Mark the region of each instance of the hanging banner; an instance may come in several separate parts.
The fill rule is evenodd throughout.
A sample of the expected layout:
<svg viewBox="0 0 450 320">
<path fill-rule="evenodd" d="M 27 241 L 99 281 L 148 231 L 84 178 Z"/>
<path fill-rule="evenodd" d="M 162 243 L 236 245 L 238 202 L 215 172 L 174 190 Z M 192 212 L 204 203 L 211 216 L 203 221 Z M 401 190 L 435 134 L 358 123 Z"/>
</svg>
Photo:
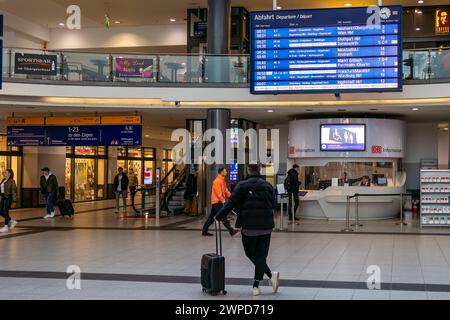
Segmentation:
<svg viewBox="0 0 450 320">
<path fill-rule="evenodd" d="M 126 58 L 115 58 L 115 76 L 121 78 L 127 78 L 131 77 L 138 78 L 153 78 L 154 75 L 153 70 L 153 59 Z"/>
<path fill-rule="evenodd" d="M 49 55 L 31 54 L 15 53 L 14 64 L 14 72 L 17 74 L 36 75 L 57 76 L 57 55 Z"/>
<path fill-rule="evenodd" d="M 450 10 L 438 9 L 440 10 L 436 10 L 435 20 L 436 22 L 435 34 L 438 35 L 446 35 L 450 34 Z"/>
<path fill-rule="evenodd" d="M 97 126 L 50 126 L 45 128 L 46 136 L 45 140 L 47 146 L 97 146 L 101 145 L 101 127 Z"/>
<path fill-rule="evenodd" d="M 41 126 L 7 126 L 7 146 L 45 146 L 45 127 Z"/>
<path fill-rule="evenodd" d="M 107 125 L 102 127 L 102 145 L 107 146 L 140 146 L 142 138 L 142 125 Z"/>
</svg>

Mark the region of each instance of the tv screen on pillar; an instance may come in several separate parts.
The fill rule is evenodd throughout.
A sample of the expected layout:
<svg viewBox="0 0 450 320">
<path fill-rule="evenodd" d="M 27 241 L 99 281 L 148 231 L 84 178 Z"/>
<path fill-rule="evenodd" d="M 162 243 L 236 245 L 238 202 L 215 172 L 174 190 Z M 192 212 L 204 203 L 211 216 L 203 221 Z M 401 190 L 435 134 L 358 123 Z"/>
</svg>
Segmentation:
<svg viewBox="0 0 450 320">
<path fill-rule="evenodd" d="M 402 8 L 398 6 L 386 6 L 384 7 L 363 7 L 332 9 L 290 10 L 255 12 L 251 14 L 251 55 L 250 89 L 253 94 L 307 93 L 333 93 L 369 91 L 402 91 L 402 43 L 401 34 Z"/>
<path fill-rule="evenodd" d="M 321 144 L 320 151 L 365 151 L 366 148 L 365 143 L 365 124 L 322 124 L 321 127 Z"/>
</svg>

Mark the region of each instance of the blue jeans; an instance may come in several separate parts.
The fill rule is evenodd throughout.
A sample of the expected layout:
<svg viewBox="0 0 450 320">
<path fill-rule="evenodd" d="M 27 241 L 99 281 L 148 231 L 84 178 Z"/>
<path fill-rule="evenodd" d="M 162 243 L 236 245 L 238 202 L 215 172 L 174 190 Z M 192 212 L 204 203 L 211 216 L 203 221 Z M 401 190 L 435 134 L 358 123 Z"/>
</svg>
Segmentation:
<svg viewBox="0 0 450 320">
<path fill-rule="evenodd" d="M 51 192 L 47 192 L 45 195 L 45 205 L 47 213 L 47 214 L 51 214 L 54 211 L 53 204 L 56 194 L 57 193 Z"/>
<path fill-rule="evenodd" d="M 127 203 L 127 191 L 125 190 L 121 191 L 117 191 L 115 192 L 116 204 L 116 211 L 119 212 L 120 206 L 120 197 L 122 197 L 123 201 L 123 209 L 124 213 L 126 211 Z"/>
</svg>

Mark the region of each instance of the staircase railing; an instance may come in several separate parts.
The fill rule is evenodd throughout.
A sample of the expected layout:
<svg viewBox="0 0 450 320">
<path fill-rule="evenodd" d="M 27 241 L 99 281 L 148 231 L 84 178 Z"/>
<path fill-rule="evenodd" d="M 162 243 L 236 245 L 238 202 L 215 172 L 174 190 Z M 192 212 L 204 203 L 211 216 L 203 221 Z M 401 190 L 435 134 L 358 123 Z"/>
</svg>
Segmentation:
<svg viewBox="0 0 450 320">
<path fill-rule="evenodd" d="M 186 176 L 186 170 L 187 169 L 183 168 L 178 175 L 167 188 L 163 194 L 161 198 L 161 211 L 165 211 L 170 214 L 170 210 L 168 206 L 170 200 L 173 196 L 177 189 L 182 185 L 185 180 Z M 175 167 L 166 175 L 166 177 L 162 180 L 166 179 Z"/>
</svg>

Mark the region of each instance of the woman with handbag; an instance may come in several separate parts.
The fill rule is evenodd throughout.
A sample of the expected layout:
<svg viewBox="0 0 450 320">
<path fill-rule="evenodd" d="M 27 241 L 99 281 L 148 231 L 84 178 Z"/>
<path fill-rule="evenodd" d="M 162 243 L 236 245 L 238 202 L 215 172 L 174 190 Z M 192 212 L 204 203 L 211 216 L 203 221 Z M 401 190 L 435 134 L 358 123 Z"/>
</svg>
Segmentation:
<svg viewBox="0 0 450 320">
<path fill-rule="evenodd" d="M 0 214 L 4 217 L 5 221 L 4 227 L 0 231 L 1 233 L 5 233 L 11 230 L 17 225 L 17 221 L 10 218 L 9 212 L 12 202 L 16 202 L 17 187 L 14 178 L 14 173 L 12 169 L 7 169 L 3 174 L 3 178 L 0 184 L 0 194 L 1 198 L 0 203 Z"/>
</svg>

